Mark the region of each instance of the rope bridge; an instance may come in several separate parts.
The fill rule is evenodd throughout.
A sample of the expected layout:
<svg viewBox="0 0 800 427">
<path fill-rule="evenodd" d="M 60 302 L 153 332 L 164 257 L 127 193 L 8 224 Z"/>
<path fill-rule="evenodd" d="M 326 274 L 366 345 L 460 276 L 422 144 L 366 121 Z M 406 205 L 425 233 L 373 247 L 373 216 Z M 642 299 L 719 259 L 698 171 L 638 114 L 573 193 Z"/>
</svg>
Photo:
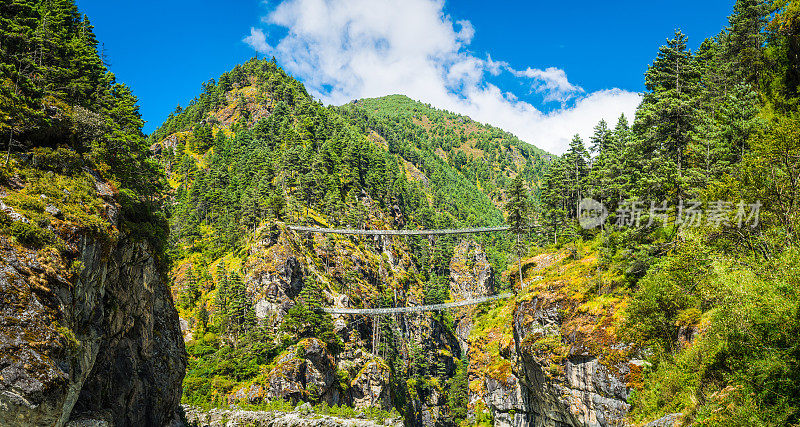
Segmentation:
<svg viewBox="0 0 800 427">
<path fill-rule="evenodd" d="M 483 297 L 449 303 L 391 308 L 358 309 L 348 308 L 322 308 L 325 312 L 333 314 L 352 314 L 377 315 L 414 312 L 433 311 L 478 304 L 495 300 L 508 298 L 514 295 L 510 292 L 497 295 Z"/>
<path fill-rule="evenodd" d="M 452 229 L 407 230 L 371 230 L 349 229 L 338 229 L 295 226 L 287 226 L 291 230 L 301 232 L 308 232 L 332 234 L 374 235 L 438 235 L 459 234 L 482 233 L 488 233 L 492 232 L 505 231 L 511 228 L 507 226 L 476 228 Z"/>
</svg>

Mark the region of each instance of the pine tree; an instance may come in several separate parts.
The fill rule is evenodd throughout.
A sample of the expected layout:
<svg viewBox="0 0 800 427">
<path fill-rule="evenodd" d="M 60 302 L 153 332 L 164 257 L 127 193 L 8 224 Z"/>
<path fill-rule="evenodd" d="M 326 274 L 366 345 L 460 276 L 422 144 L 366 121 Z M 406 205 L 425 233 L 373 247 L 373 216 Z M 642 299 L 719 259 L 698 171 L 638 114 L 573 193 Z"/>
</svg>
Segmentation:
<svg viewBox="0 0 800 427">
<path fill-rule="evenodd" d="M 590 140 L 591 144 L 590 150 L 595 154 L 590 171 L 586 180 L 586 195 L 607 204 L 609 196 L 612 200 L 615 199 L 612 187 L 614 178 L 613 173 L 613 168 L 619 154 L 617 144 L 612 131 L 608 127 L 606 121 L 602 120 L 594 127 L 594 133 Z"/>
<path fill-rule="evenodd" d="M 37 61 L 38 40 L 35 32 L 39 18 L 34 2 L 23 0 L 16 0 L 0 4 L 0 55 L 3 59 L 0 63 L 0 111 L 0 132 L 8 135 L 5 160 L 5 167 L 9 164 L 11 151 L 16 142 L 15 137 L 32 128 L 39 126 L 44 119 L 40 106 L 41 91 L 35 79 L 41 67 Z"/>
<path fill-rule="evenodd" d="M 518 259 L 518 266 L 520 290 L 523 286 L 523 276 L 522 272 L 521 261 L 523 254 L 523 248 L 520 241 L 520 235 L 528 232 L 529 226 L 529 200 L 523 177 L 518 174 L 513 181 L 508 191 L 509 199 L 506 206 L 508 213 L 508 223 L 512 231 L 516 236 L 516 247 Z"/>
<path fill-rule="evenodd" d="M 283 320 L 280 327 L 280 331 L 289 336 L 290 342 L 296 342 L 308 337 L 315 337 L 326 343 L 330 352 L 337 353 L 342 349 L 341 339 L 335 334 L 331 315 L 321 310 L 324 299 L 321 284 L 315 279 L 310 276 L 295 301 L 295 305 L 290 308 Z"/>
<path fill-rule="evenodd" d="M 606 199 L 609 213 L 613 213 L 628 196 L 631 185 L 631 178 L 635 173 L 630 165 L 630 159 L 629 152 L 632 142 L 632 134 L 626 117 L 623 113 L 619 118 L 612 133 L 612 142 L 613 151 L 609 157 L 607 168 L 609 176 L 608 191 Z"/>
<path fill-rule="evenodd" d="M 200 303 L 197 313 L 197 319 L 199 323 L 201 332 L 204 333 L 208 330 L 209 313 L 205 303 Z"/>
<path fill-rule="evenodd" d="M 234 339 L 237 344 L 240 337 L 254 326 L 254 322 L 253 305 L 250 300 L 246 287 L 239 273 L 235 271 L 230 274 L 229 298 L 228 302 L 229 332 L 233 335 Z"/>
<path fill-rule="evenodd" d="M 222 331 L 227 330 L 229 316 L 228 318 L 229 291 L 230 287 L 227 273 L 224 264 L 221 260 L 217 265 L 216 278 L 216 292 L 215 305 L 218 311 L 221 323 L 221 327 Z"/>
<path fill-rule="evenodd" d="M 186 284 L 186 288 L 181 296 L 181 300 L 183 308 L 190 308 L 194 307 L 198 299 L 201 295 L 200 289 L 198 287 L 197 279 L 194 273 L 194 270 L 192 266 L 190 266 L 187 272 L 186 278 L 185 280 Z"/>
<path fill-rule="evenodd" d="M 590 150 L 598 157 L 608 150 L 612 148 L 611 145 L 613 141 L 612 137 L 612 133 L 605 120 L 601 119 L 594 128 L 594 133 L 590 140 L 591 143 Z"/>
<path fill-rule="evenodd" d="M 571 193 L 567 212 L 571 212 L 573 213 L 569 216 L 573 218 L 577 217 L 577 207 L 579 202 L 585 195 L 585 183 L 589 170 L 588 163 L 589 159 L 589 155 L 580 136 L 576 134 L 571 141 L 567 153 L 563 156 L 567 164 L 566 173 Z"/>
<path fill-rule="evenodd" d="M 777 0 L 773 3 L 777 11 L 767 26 L 767 35 L 769 46 L 765 51 L 769 66 L 764 68 L 764 95 L 778 108 L 785 111 L 796 110 L 800 102 L 800 3 L 796 0 Z"/>
<path fill-rule="evenodd" d="M 542 214 L 543 220 L 547 227 L 552 233 L 554 243 L 558 241 L 558 237 L 563 228 L 566 224 L 568 212 L 567 205 L 569 201 L 568 172 L 568 164 L 565 159 L 561 158 L 553 162 L 543 178 L 543 188 L 541 196 L 543 204 L 543 210 Z"/>
<path fill-rule="evenodd" d="M 639 160 L 639 166 L 642 170 L 642 182 L 637 185 L 640 197 L 656 200 L 671 196 L 676 200 L 684 198 L 687 186 L 684 179 L 685 159 L 685 152 L 696 134 L 699 73 L 691 53 L 687 47 L 687 38 L 679 29 L 665 46 L 661 47 L 655 61 L 648 69 L 645 75 L 645 85 L 648 90 L 638 111 L 634 130 L 637 134 L 634 156 Z"/>
<path fill-rule="evenodd" d="M 736 0 L 733 13 L 728 19 L 729 25 L 723 41 L 725 59 L 732 67 L 733 79 L 738 82 L 745 82 L 755 88 L 765 67 L 764 46 L 767 35 L 764 30 L 771 11 L 770 0 Z"/>
</svg>

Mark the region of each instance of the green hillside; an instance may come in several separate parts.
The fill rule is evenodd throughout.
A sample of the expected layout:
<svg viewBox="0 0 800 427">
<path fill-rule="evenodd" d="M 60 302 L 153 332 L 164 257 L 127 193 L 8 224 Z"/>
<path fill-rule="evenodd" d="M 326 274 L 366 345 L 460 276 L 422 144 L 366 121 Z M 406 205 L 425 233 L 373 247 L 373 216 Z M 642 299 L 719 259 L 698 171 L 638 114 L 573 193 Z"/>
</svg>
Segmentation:
<svg viewBox="0 0 800 427">
<path fill-rule="evenodd" d="M 540 149 L 520 140 L 512 134 L 492 126 L 479 123 L 468 117 L 437 109 L 402 95 L 391 95 L 379 98 L 357 100 L 339 108 L 355 120 L 369 119 L 368 126 L 386 139 L 390 150 L 401 155 L 406 160 L 413 163 L 420 161 L 418 153 L 424 153 L 428 158 L 434 155 L 459 172 L 493 200 L 499 209 L 507 198 L 505 191 L 516 174 L 521 174 L 528 185 L 536 195 L 539 184 L 552 156 Z"/>
<path fill-rule="evenodd" d="M 439 147 L 445 139 L 435 133 L 414 135 L 423 126 L 371 115 L 363 109 L 324 106 L 310 98 L 302 86 L 271 61 L 251 60 L 203 86 L 203 92 L 185 108 L 179 108 L 149 139 L 167 173 L 171 185 L 169 211 L 174 290 L 182 317 L 190 322 L 193 339 L 186 344 L 191 356 L 183 399 L 196 404 L 220 403 L 239 388 L 262 383 L 274 357 L 308 337 L 323 338 L 332 352 L 341 351 L 345 336 L 334 334 L 330 316 L 317 317 L 316 310 L 345 295 L 355 307 L 438 303 L 450 300 L 450 265 L 462 237 L 442 236 L 433 241 L 420 237 L 390 239 L 391 247 L 361 239 L 330 236 L 322 240 L 289 232 L 284 225 L 320 225 L 329 227 L 394 229 L 455 228 L 504 225 L 504 215 L 484 188 L 507 183 L 520 172 L 536 182 L 545 163 L 538 152 L 500 132 L 496 140 L 485 136 L 486 156 L 499 159 L 491 172 L 478 180 L 467 166 L 478 162 L 460 163 L 457 147 Z M 431 381 L 444 387 L 460 360 L 460 350 L 447 344 L 446 351 L 430 342 L 410 342 L 398 338 L 393 331 L 409 327 L 395 319 L 384 333 L 384 351 L 394 379 L 395 408 L 404 411 L 412 410 L 408 400 L 419 393 L 409 391 L 406 381 L 419 380 L 419 388 Z M 301 260 L 302 292 L 281 303 L 295 304 L 280 321 L 271 324 L 256 320 L 254 308 L 263 290 L 252 283 L 258 271 L 279 272 L 285 259 L 280 245 L 291 247 L 291 255 Z M 512 240 L 501 234 L 478 237 L 496 271 L 505 269 Z M 424 315 L 442 341 L 455 342 L 450 319 L 439 315 Z M 399 357 L 413 351 L 439 355 L 421 358 L 410 365 Z M 358 346 L 366 346 L 372 329 L 353 330 Z M 457 120 L 455 116 L 427 108 L 431 120 Z M 482 126 L 466 138 L 465 147 L 480 140 L 474 134 L 493 131 Z M 226 357 L 233 365 L 219 365 L 219 357 Z M 495 284 L 500 288 L 511 286 L 507 282 Z M 446 159 L 452 152 L 455 164 Z"/>
<path fill-rule="evenodd" d="M 679 29 L 656 52 L 644 75 L 645 90 L 635 116 L 597 124 L 588 141 L 576 135 L 562 157 L 551 155 L 502 130 L 397 94 L 326 107 L 273 60 L 250 60 L 201 85 L 198 96 L 172 113 L 151 135 L 144 135 L 136 96 L 107 69 L 90 22 L 70 0 L 16 0 L 0 3 L 0 226 L 0 425 L 174 425 L 216 417 L 216 424 L 268 422 L 329 422 L 321 414 L 366 422 L 442 426 L 800 426 L 800 0 L 736 0 L 727 26 L 694 49 Z M 408 230 L 510 226 L 512 231 L 477 235 L 371 236 L 297 232 L 292 225 L 332 228 Z M 503 299 L 463 307 L 409 312 L 331 312 L 330 307 L 353 309 L 400 308 L 477 300 L 504 292 Z"/>
</svg>

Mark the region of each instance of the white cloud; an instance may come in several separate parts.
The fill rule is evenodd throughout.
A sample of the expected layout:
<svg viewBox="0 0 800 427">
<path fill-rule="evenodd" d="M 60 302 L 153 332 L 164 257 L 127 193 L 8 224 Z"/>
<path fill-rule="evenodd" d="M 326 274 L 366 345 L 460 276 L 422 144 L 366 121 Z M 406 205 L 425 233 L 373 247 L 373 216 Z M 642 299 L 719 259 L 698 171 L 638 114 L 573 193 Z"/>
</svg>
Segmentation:
<svg viewBox="0 0 800 427">
<path fill-rule="evenodd" d="M 469 21 L 453 21 L 443 10 L 443 1 L 437 0 L 285 0 L 262 20 L 267 24 L 289 30 L 284 37 L 270 45 L 262 29 L 252 28 L 244 41 L 259 52 L 273 54 L 283 67 L 302 80 L 312 94 L 327 103 L 341 104 L 353 99 L 399 93 L 444 109 L 468 115 L 476 120 L 498 126 L 515 134 L 525 141 L 557 154 L 563 153 L 575 132 L 588 137 L 593 127 L 602 117 L 613 124 L 622 112 L 631 117 L 640 100 L 639 94 L 616 89 L 587 93 L 580 87 L 569 82 L 564 71 L 557 68 L 515 70 L 503 61 L 495 61 L 488 54 L 484 60 L 466 50 L 476 32 Z M 560 101 L 561 108 L 547 113 L 488 82 L 487 75 L 496 76 L 505 71 L 521 79 L 531 80 L 532 90 L 542 94 L 545 102 Z M 564 104 L 572 99 L 571 107 Z"/>
<path fill-rule="evenodd" d="M 532 87 L 536 92 L 545 93 L 544 98 L 545 102 L 554 101 L 558 101 L 564 104 L 570 99 L 581 93 L 585 92 L 583 88 L 571 84 L 568 80 L 565 71 L 554 67 L 550 67 L 544 70 L 528 68 L 522 71 L 515 70 L 511 67 L 507 67 L 512 74 L 518 77 L 524 77 L 535 80 Z"/>
<path fill-rule="evenodd" d="M 242 40 L 258 52 L 267 54 L 271 49 L 271 48 L 266 41 L 266 36 L 262 30 L 257 28 L 251 27 L 250 32 L 251 34 Z"/>
</svg>

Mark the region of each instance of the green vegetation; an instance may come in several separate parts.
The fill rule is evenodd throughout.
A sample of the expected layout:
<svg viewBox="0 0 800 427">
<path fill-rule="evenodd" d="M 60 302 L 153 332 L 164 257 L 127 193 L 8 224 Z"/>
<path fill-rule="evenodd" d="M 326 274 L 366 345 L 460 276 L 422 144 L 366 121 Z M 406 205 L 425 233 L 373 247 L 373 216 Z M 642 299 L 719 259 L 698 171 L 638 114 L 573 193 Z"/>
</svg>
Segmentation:
<svg viewBox="0 0 800 427">
<path fill-rule="evenodd" d="M 612 131 L 603 121 L 595 128 L 590 157 L 577 136 L 566 155 L 556 161 L 544 179 L 541 222 L 547 227 L 540 240 L 566 244 L 576 239 L 593 240 L 600 251 L 600 269 L 621 278 L 614 286 L 632 293 L 619 324 L 620 332 L 642 349 L 651 364 L 631 397 L 631 418 L 639 423 L 678 411 L 693 425 L 796 425 L 800 419 L 800 392 L 797 375 L 800 356 L 796 339 L 800 325 L 797 267 L 797 158 L 800 148 L 800 113 L 797 109 L 799 75 L 797 64 L 800 11 L 797 1 L 738 0 L 728 28 L 693 52 L 688 50 L 686 36 L 679 31 L 661 49 L 645 75 L 647 91 L 631 128 L 623 117 Z M 602 200 L 611 214 L 603 229 L 583 230 L 576 226 L 576 205 L 581 196 Z M 698 222 L 690 223 L 689 206 L 694 205 L 706 213 Z M 630 216 L 630 202 L 641 202 L 640 222 Z M 751 209 L 760 208 L 759 221 L 755 224 Z"/>
<path fill-rule="evenodd" d="M 88 18 L 80 15 L 71 0 L 45 2 L 15 0 L 0 4 L 0 133 L 4 138 L 0 177 L 3 185 L 13 177 L 23 190 L 9 189 L 5 203 L 31 222 L 26 223 L 18 221 L 2 227 L 2 232 L 12 236 L 21 244 L 38 248 L 43 246 L 64 247 L 53 228 L 62 229 L 68 224 L 80 226 L 98 237 L 114 240 L 118 232 L 105 213 L 104 202 L 95 189 L 95 182 L 101 180 L 110 184 L 109 189 L 122 205 L 119 227 L 132 234 L 149 239 L 160 248 L 165 243 L 166 225 L 158 210 L 164 176 L 157 162 L 149 154 L 136 99 L 125 85 L 116 83 L 114 75 L 107 70 L 97 50 L 98 43 Z M 60 214 L 44 212 L 48 205 L 55 207 Z"/>
<path fill-rule="evenodd" d="M 459 238 L 444 235 L 434 241 L 421 237 L 392 240 L 392 251 L 408 255 L 411 263 L 386 284 L 364 272 L 330 263 L 364 263 L 376 273 L 388 267 L 386 255 L 376 250 L 375 243 L 356 238 L 327 236 L 323 241 L 287 234 L 284 224 L 320 224 L 331 227 L 370 228 L 452 228 L 503 224 L 503 211 L 478 187 L 505 184 L 510 173 L 535 185 L 543 161 L 540 152 L 495 129 L 469 122 L 472 134 L 461 142 L 468 145 L 481 138 L 491 158 L 506 158 L 504 165 L 479 180 L 467 169 L 454 167 L 447 158 L 458 146 L 443 148 L 450 133 L 437 127 L 429 133 L 424 125 L 410 120 L 400 123 L 360 105 L 327 108 L 315 101 L 273 61 L 252 60 L 203 85 L 203 93 L 185 108 L 179 108 L 150 138 L 169 177 L 175 203 L 169 208 L 171 251 L 181 316 L 192 320 L 195 339 L 187 344 L 191 358 L 185 382 L 184 400 L 193 404 L 224 401 L 225 396 L 272 368 L 270 358 L 253 357 L 253 345 L 269 341 L 262 353 L 273 357 L 305 338 L 316 337 L 325 343 L 330 354 L 338 354 L 346 345 L 334 332 L 331 316 L 320 311 L 330 292 L 347 295 L 356 306 L 387 306 L 405 303 L 417 291 L 425 303 L 438 303 L 450 300 L 449 265 Z M 303 259 L 302 287 L 279 324 L 254 318 L 252 294 L 243 288 L 241 264 L 249 259 L 257 242 L 277 238 Z M 423 346 L 406 349 L 394 319 L 371 325 L 381 331 L 377 349 L 393 371 L 395 407 L 405 408 L 406 378 L 416 379 L 422 394 L 434 386 L 442 393 L 463 383 L 447 383 L 460 356 Z M 485 236 L 481 240 L 496 269 L 504 268 L 510 243 L 501 236 Z M 425 121 L 469 121 L 463 117 L 425 107 Z M 367 102 L 388 109 L 406 98 L 391 97 Z M 433 320 L 452 335 L 452 318 L 443 314 Z M 453 400 L 455 417 L 463 419 L 464 398 Z M 413 362 L 406 366 L 403 353 L 408 351 Z M 404 301 L 397 301 L 398 288 L 404 293 Z M 369 333 L 360 338 L 369 343 Z"/>
<path fill-rule="evenodd" d="M 340 107 L 324 107 L 272 60 L 251 60 L 204 84 L 200 95 L 146 138 L 135 97 L 105 66 L 90 22 L 70 0 L 46 1 L 13 0 L 0 3 L 0 130 L 3 152 L 0 175 L 5 210 L 0 211 L 0 234 L 57 264 L 66 249 L 65 234 L 80 232 L 111 243 L 122 236 L 149 239 L 171 271 L 178 310 L 191 323 L 183 401 L 198 406 L 226 406 L 233 392 L 263 379 L 275 366 L 275 360 L 310 338 L 319 338 L 332 356 L 364 346 L 392 373 L 392 405 L 406 413 L 414 412 L 411 400 L 443 395 L 443 423 L 464 422 L 470 391 L 480 391 L 471 373 L 503 380 L 512 373 L 513 363 L 503 356 L 515 340 L 509 329 L 516 308 L 541 291 L 558 292 L 566 310 L 584 314 L 596 324 L 568 326 L 582 331 L 581 345 L 608 363 L 636 354 L 649 360 L 630 397 L 632 421 L 646 422 L 675 411 L 695 425 L 797 425 L 800 421 L 800 264 L 800 205 L 800 3 L 796 0 L 737 0 L 726 29 L 691 52 L 686 35 L 677 30 L 644 73 L 646 93 L 634 117 L 598 123 L 589 141 L 574 137 L 565 155 L 555 158 L 499 129 L 397 95 L 356 101 Z M 499 225 L 506 222 L 519 237 L 518 246 L 505 236 L 477 236 L 496 272 L 503 272 L 516 257 L 519 282 L 525 277 L 527 247 L 555 245 L 553 263 L 540 269 L 547 290 L 532 282 L 508 304 L 496 302 L 477 309 L 472 337 L 482 350 L 469 359 L 448 343 L 409 340 L 395 319 L 371 320 L 353 327 L 350 341 L 336 334 L 331 316 L 320 310 L 332 296 L 346 296 L 353 306 L 374 307 L 413 303 L 438 303 L 450 300 L 450 265 L 458 237 L 373 240 L 336 236 L 320 239 L 287 231 L 286 224 L 319 224 L 332 227 L 417 229 Z M 267 298 L 248 287 L 248 275 L 259 268 L 261 273 L 302 278 L 288 285 L 291 303 L 280 323 L 256 317 L 255 298 Z M 556 379 L 568 354 L 563 331 L 550 330 L 521 340 L 523 351 L 541 359 L 548 375 Z M 587 196 L 603 203 L 610 214 L 603 228 L 586 230 L 578 226 L 578 204 Z M 418 335 L 439 335 L 455 342 L 450 313 L 420 316 Z M 353 408 L 325 406 L 315 390 L 304 391 L 318 413 L 354 416 Z M 617 334 L 635 347 L 630 354 L 604 346 Z M 350 390 L 353 371 L 336 371 L 339 389 Z M 476 424 L 491 423 L 491 414 L 476 404 Z M 257 408 L 284 410 L 289 404 L 270 400 Z M 61 338 L 74 347 L 74 333 L 58 326 Z M 692 206 L 706 209 L 695 223 L 688 215 Z M 367 416 L 380 420 L 390 414 L 368 409 Z M 80 274 L 83 265 L 73 262 L 68 273 Z M 502 279 L 496 288 L 510 287 L 513 279 Z M 757 223 L 748 208 L 760 209 Z"/>
</svg>

